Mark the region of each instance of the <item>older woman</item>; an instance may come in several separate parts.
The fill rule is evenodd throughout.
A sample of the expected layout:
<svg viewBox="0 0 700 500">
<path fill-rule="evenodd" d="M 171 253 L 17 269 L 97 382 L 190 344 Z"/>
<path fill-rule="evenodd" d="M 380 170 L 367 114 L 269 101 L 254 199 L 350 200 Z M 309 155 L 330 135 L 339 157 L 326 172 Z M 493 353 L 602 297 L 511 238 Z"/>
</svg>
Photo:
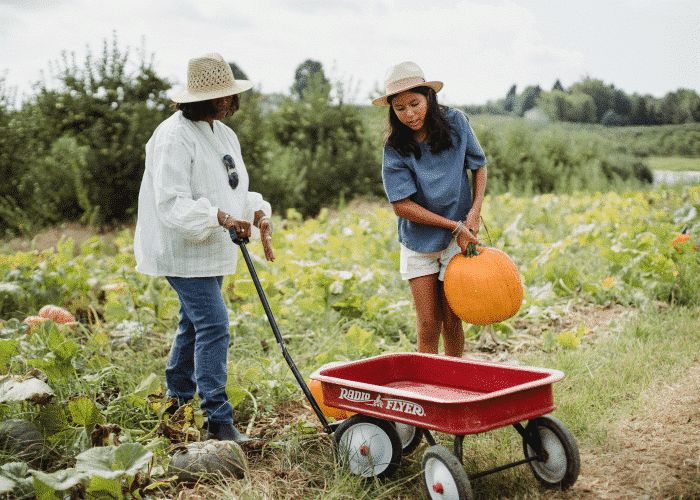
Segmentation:
<svg viewBox="0 0 700 500">
<path fill-rule="evenodd" d="M 234 79 L 230 66 L 218 53 L 189 60 L 186 89 L 174 97 L 176 112 L 157 127 L 146 146 L 146 167 L 140 190 L 134 248 L 138 272 L 154 276 L 164 276 L 179 296 L 180 320 L 165 369 L 168 396 L 177 399 L 175 408 L 190 400 L 197 390 L 209 421 L 207 439 L 232 440 L 240 443 L 250 440 L 234 427 L 232 408 L 225 389 L 227 380 L 227 352 L 230 338 L 228 313 L 221 292 L 223 276 L 236 271 L 237 249 L 230 240 L 228 229 L 233 227 L 239 237 L 250 237 L 252 225 L 259 229 L 266 258 L 271 261 L 274 257 L 271 244 L 270 206 L 259 193 L 248 192 L 249 180 L 236 134 L 220 121 L 238 111 L 241 93 L 253 87 L 250 82 Z"/>
</svg>

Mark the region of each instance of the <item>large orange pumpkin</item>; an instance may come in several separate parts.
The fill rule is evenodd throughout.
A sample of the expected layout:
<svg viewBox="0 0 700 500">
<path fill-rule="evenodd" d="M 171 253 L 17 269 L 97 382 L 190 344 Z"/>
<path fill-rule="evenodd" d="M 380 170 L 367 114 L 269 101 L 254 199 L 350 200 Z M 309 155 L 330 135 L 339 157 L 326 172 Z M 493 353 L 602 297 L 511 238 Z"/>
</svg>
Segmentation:
<svg viewBox="0 0 700 500">
<path fill-rule="evenodd" d="M 523 300 L 523 289 L 519 273 L 515 265 L 507 255 L 498 249 L 487 247 L 477 248 L 471 243 L 465 255 L 459 254 L 452 258 L 446 270 L 444 281 L 444 291 L 449 305 L 456 315 L 465 322 L 476 325 L 487 325 L 500 322 L 512 317 L 518 312 Z"/>
</svg>

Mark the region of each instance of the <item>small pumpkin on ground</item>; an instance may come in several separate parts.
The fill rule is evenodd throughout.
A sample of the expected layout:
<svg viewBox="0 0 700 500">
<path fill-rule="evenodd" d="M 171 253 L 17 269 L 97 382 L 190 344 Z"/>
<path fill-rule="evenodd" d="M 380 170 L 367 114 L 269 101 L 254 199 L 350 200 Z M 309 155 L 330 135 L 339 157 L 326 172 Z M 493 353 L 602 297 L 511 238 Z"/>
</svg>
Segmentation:
<svg viewBox="0 0 700 500">
<path fill-rule="evenodd" d="M 239 479 L 243 478 L 248 470 L 248 461 L 241 447 L 233 441 L 225 441 L 209 440 L 202 442 L 196 442 L 177 446 L 168 466 L 168 476 L 177 475 L 179 482 L 192 483 L 205 480 L 212 480 L 224 477 L 235 477 Z"/>
<path fill-rule="evenodd" d="M 474 244 L 470 243 L 465 254 L 458 254 L 451 260 L 447 267 L 444 280 L 444 292 L 449 305 L 456 315 L 465 322 L 476 325 L 488 325 L 500 322 L 512 317 L 518 312 L 523 300 L 523 289 L 519 273 L 514 263 L 505 253 L 497 249 L 489 247 L 476 248 Z"/>
<path fill-rule="evenodd" d="M 320 408 L 324 416 L 333 418 L 336 420 L 343 420 L 354 414 L 353 412 L 328 406 L 323 403 L 322 386 L 320 381 L 311 379 L 308 384 L 309 389 Z"/>
<path fill-rule="evenodd" d="M 44 456 L 46 449 L 44 442 L 43 437 L 36 427 L 31 422 L 20 419 L 10 419 L 0 423 L 0 453 L 10 455 L 18 460 L 26 462 L 32 462 Z"/>
<path fill-rule="evenodd" d="M 26 317 L 23 321 L 23 323 L 28 324 L 30 328 L 27 334 L 31 332 L 35 326 L 43 322 L 48 320 L 48 318 L 43 317 L 34 315 Z"/>
<path fill-rule="evenodd" d="M 58 306 L 52 305 L 46 305 L 40 309 L 39 316 L 45 318 L 50 319 L 56 323 L 64 324 L 75 323 L 77 319 L 66 309 Z"/>
</svg>

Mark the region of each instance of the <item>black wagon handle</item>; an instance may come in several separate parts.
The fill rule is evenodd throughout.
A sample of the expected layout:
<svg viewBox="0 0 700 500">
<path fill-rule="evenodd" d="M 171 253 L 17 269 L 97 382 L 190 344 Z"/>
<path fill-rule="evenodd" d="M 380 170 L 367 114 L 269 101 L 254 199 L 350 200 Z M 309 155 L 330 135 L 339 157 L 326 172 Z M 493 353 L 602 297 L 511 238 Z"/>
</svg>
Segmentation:
<svg viewBox="0 0 700 500">
<path fill-rule="evenodd" d="M 297 368 L 286 347 L 283 338 L 277 325 L 251 258 L 246 246 L 250 238 L 239 238 L 234 227 L 230 227 L 229 231 L 231 239 L 234 243 L 240 247 L 243 256 L 265 312 L 278 344 L 287 363 L 294 375 L 298 383 L 321 423 L 326 433 L 330 434 L 334 431 L 329 424 L 307 384 Z"/>
</svg>

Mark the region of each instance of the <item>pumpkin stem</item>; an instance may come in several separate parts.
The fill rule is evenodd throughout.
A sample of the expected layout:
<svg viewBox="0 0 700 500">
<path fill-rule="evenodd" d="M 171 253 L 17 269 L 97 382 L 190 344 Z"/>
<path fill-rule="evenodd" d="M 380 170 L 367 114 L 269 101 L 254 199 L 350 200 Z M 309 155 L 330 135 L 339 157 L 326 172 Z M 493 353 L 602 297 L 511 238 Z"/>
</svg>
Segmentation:
<svg viewBox="0 0 700 500">
<path fill-rule="evenodd" d="M 472 242 L 469 242 L 465 251 L 464 255 L 467 257 L 473 257 L 479 254 L 477 250 L 476 244 Z M 475 233 L 470 229 L 471 234 L 473 235 Z"/>
<path fill-rule="evenodd" d="M 464 255 L 467 257 L 473 257 L 479 254 L 479 253 L 476 246 L 473 242 L 469 242 L 468 244 Z"/>
</svg>

